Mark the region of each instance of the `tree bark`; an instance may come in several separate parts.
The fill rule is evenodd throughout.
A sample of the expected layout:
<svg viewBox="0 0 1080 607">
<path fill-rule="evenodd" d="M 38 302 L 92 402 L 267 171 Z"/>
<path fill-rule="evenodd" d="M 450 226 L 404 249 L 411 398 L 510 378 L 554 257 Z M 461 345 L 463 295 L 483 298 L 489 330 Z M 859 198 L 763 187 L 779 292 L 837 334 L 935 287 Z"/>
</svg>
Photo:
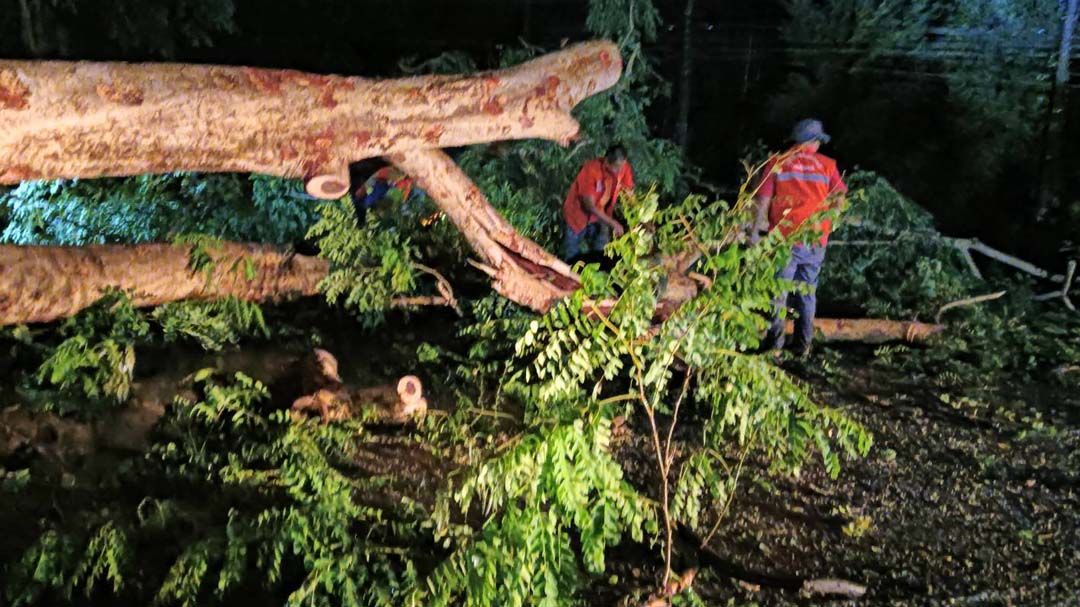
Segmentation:
<svg viewBox="0 0 1080 607">
<path fill-rule="evenodd" d="M 249 301 L 275 300 L 292 296 L 317 294 L 319 281 L 326 276 L 329 266 L 325 260 L 297 255 L 290 257 L 272 246 L 232 243 L 223 243 L 205 249 L 211 258 L 210 275 L 201 270 L 193 270 L 190 263 L 191 245 L 153 244 L 127 245 L 94 245 L 79 247 L 57 247 L 0 245 L 0 325 L 49 321 L 70 316 L 97 301 L 108 288 L 125 290 L 137 307 L 153 306 L 180 300 L 211 299 L 233 296 Z"/>
<path fill-rule="evenodd" d="M 578 277 L 567 264 L 516 231 L 510 223 L 498 213 L 478 188 L 445 153 L 437 150 L 415 150 L 390 156 L 390 160 L 411 175 L 462 233 L 483 263 L 473 264 L 493 278 L 495 290 L 508 299 L 541 313 L 546 311 L 557 301 L 567 296 L 580 286 Z"/>
<path fill-rule="evenodd" d="M 582 99 L 616 84 L 622 70 L 618 46 L 602 41 L 577 45 L 508 69 L 467 76 L 431 76 L 382 81 L 281 70 L 199 65 L 0 61 L 0 185 L 31 179 L 84 178 L 179 171 L 254 172 L 308 180 L 310 194 L 334 199 L 347 189 L 347 165 L 361 159 L 418 149 L 448 147 L 510 139 L 543 138 L 568 143 L 580 130 L 570 111 Z"/>
<path fill-rule="evenodd" d="M 923 323 L 912 321 L 900 321 L 877 319 L 844 319 L 814 318 L 814 330 L 825 342 L 838 342 L 843 341 L 876 344 L 894 341 L 906 341 L 912 343 L 924 342 L 931 336 L 944 331 L 944 325 Z M 793 323 L 788 321 L 786 329 L 789 334 L 793 329 Z"/>
<path fill-rule="evenodd" d="M 692 41 L 693 25 L 693 16 L 695 0 L 685 0 L 683 19 L 682 56 L 679 83 L 679 102 L 674 135 L 675 141 L 682 148 L 684 155 L 687 151 L 689 144 L 689 131 L 688 127 L 690 110 L 691 90 L 693 79 L 693 45 Z"/>
</svg>

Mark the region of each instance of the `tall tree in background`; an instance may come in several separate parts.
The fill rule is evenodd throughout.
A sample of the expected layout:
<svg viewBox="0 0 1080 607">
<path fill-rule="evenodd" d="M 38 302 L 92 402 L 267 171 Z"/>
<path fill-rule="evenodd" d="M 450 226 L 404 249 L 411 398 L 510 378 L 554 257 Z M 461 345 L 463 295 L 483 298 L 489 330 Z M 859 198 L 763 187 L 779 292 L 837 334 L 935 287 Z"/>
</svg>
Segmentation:
<svg viewBox="0 0 1080 607">
<path fill-rule="evenodd" d="M 695 0 L 685 0 L 683 15 L 682 33 L 681 65 L 679 74 L 678 111 L 674 132 L 675 142 L 681 147 L 683 154 L 687 153 L 689 142 L 689 122 L 694 61 L 693 52 L 693 17 L 695 5 Z"/>
<path fill-rule="evenodd" d="M 851 154 L 851 162 L 880 171 L 932 210 L 948 232 L 971 234 L 971 215 L 991 204 L 1010 212 L 1011 221 L 985 226 L 982 236 L 1003 245 L 1037 246 L 1022 231 L 1035 223 L 1038 175 L 1042 159 L 1049 98 L 1062 21 L 1058 0 L 937 2 L 886 0 L 793 0 L 787 4 L 791 17 L 783 32 L 796 68 L 783 91 L 771 99 L 775 121 L 787 122 L 801 115 L 823 115 L 836 135 L 835 149 Z M 884 131 L 882 124 L 904 125 Z"/>
<path fill-rule="evenodd" d="M 956 123 L 962 134 L 973 143 L 968 153 L 974 156 L 972 180 L 992 181 L 1008 167 L 1024 166 L 1029 175 L 1033 168 L 1031 160 L 1040 157 L 1040 131 L 1045 122 L 1050 95 L 1049 75 L 1052 71 L 1061 22 L 1057 0 L 1037 0 L 1033 2 L 959 2 L 947 15 L 946 22 L 949 28 L 939 54 L 942 73 L 948 83 L 949 99 L 960 114 Z"/>
<path fill-rule="evenodd" d="M 1060 202 L 1060 195 L 1076 194 L 1068 191 L 1068 184 L 1064 176 L 1066 170 L 1064 143 L 1066 137 L 1069 99 L 1071 56 L 1080 0 L 1064 0 L 1061 7 L 1061 30 L 1056 61 L 1055 72 L 1047 113 L 1045 128 L 1045 146 L 1039 184 L 1039 217 L 1043 218 L 1048 212 Z"/>
</svg>

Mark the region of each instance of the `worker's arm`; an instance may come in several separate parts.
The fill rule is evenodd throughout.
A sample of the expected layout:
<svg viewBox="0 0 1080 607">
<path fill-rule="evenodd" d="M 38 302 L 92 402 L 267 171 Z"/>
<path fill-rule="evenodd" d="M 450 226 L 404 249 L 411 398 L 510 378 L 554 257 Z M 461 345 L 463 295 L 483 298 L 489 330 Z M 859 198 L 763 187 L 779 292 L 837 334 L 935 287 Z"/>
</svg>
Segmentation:
<svg viewBox="0 0 1080 607">
<path fill-rule="evenodd" d="M 612 230 L 613 236 L 617 238 L 622 236 L 625 232 L 625 228 L 619 222 L 609 215 L 600 210 L 596 205 L 594 200 L 591 196 L 581 195 L 579 200 L 583 210 L 598 217 L 601 221 L 609 226 Z"/>
</svg>

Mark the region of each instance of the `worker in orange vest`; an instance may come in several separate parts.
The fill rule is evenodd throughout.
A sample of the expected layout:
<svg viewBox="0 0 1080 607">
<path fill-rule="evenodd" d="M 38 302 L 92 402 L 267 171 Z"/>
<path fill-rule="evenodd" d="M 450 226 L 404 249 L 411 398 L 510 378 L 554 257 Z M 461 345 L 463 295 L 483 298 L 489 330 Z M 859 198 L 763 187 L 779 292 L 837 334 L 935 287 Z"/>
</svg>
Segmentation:
<svg viewBox="0 0 1080 607">
<path fill-rule="evenodd" d="M 809 119 L 797 122 L 792 133 L 793 146 L 785 153 L 773 156 L 766 165 L 763 179 L 756 193 L 757 213 L 751 241 L 756 242 L 767 225 L 767 231 L 778 230 L 786 237 L 840 200 L 847 191 L 834 159 L 819 153 L 820 146 L 830 140 L 819 120 Z M 779 272 L 778 277 L 808 284 L 811 288 L 810 293 L 791 293 L 797 315 L 792 348 L 800 358 L 808 355 L 813 336 L 813 321 L 816 311 L 816 285 L 825 254 L 831 223 L 828 219 L 818 219 L 813 226 L 821 236 L 813 242 L 801 242 L 793 244 L 790 262 Z M 783 348 L 785 323 L 780 314 L 787 304 L 788 294 L 784 294 L 776 304 L 770 328 L 762 348 L 779 350 Z"/>
<path fill-rule="evenodd" d="M 614 209 L 620 193 L 634 188 L 633 172 L 624 147 L 620 145 L 613 145 L 602 158 L 595 158 L 585 162 L 567 194 L 563 206 L 565 224 L 564 247 L 564 258 L 569 261 L 590 250 L 599 251 L 610 241 L 612 234 L 619 238 L 625 231 L 623 225 L 614 219 Z"/>
</svg>

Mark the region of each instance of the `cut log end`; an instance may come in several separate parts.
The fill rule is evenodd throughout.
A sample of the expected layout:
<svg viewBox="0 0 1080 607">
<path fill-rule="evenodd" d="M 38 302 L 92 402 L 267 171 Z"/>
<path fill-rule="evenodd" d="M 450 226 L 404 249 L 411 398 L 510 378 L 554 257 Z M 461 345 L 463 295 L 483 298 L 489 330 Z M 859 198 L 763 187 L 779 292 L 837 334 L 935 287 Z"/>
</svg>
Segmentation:
<svg viewBox="0 0 1080 607">
<path fill-rule="evenodd" d="M 401 378 L 397 385 L 397 391 L 402 407 L 397 411 L 395 411 L 393 417 L 402 420 L 420 416 L 427 412 L 427 402 L 423 395 L 422 382 L 415 376 L 409 375 Z"/>
<path fill-rule="evenodd" d="M 414 376 L 411 375 L 400 378 L 397 386 L 397 390 L 400 398 L 405 402 L 414 402 L 421 397 L 422 385 L 419 379 Z"/>
<path fill-rule="evenodd" d="M 360 416 L 362 410 L 370 408 L 374 412 L 373 421 L 395 424 L 403 424 L 426 413 L 427 402 L 423 395 L 423 385 L 419 378 L 412 375 L 402 376 L 396 384 L 363 388 L 352 387 L 344 384 L 340 378 L 338 361 L 330 352 L 316 347 L 304 360 L 301 367 L 301 388 L 305 394 L 293 401 L 292 412 L 299 416 L 310 414 L 317 415 L 325 422 L 342 420 Z"/>
<path fill-rule="evenodd" d="M 347 170 L 332 173 L 322 174 L 314 176 L 306 180 L 305 185 L 305 189 L 308 194 L 316 198 L 327 200 L 339 199 L 349 193 L 350 181 Z"/>
</svg>

